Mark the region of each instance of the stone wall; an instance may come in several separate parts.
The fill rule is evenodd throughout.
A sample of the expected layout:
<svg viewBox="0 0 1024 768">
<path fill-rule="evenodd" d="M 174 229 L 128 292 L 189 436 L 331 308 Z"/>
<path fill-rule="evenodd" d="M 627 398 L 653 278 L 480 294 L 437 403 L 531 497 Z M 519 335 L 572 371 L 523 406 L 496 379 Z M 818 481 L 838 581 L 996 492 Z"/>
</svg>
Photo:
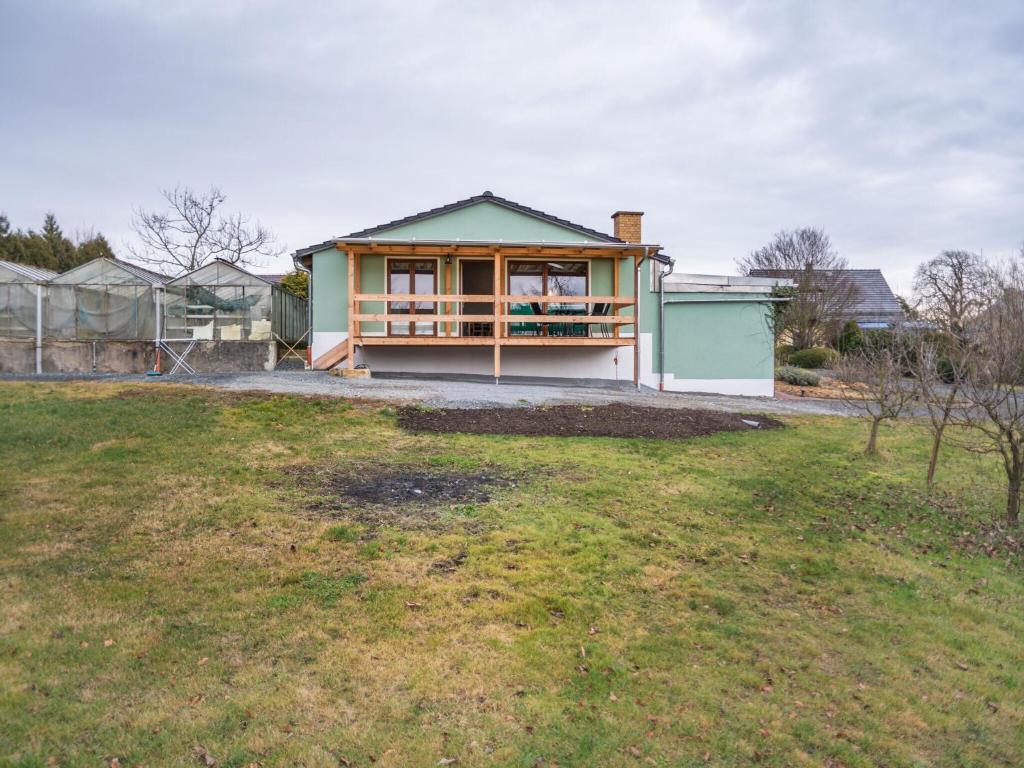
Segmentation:
<svg viewBox="0 0 1024 768">
<path fill-rule="evenodd" d="M 42 368 L 44 373 L 144 373 L 154 368 L 156 357 L 153 343 L 140 341 L 44 341 L 42 352 Z M 251 342 L 211 341 L 199 342 L 187 358 L 187 362 L 199 373 L 231 372 L 273 370 L 277 359 L 276 342 Z M 0 339 L 0 373 L 35 374 L 35 341 Z M 169 372 L 174 362 L 163 352 L 161 366 L 164 373 Z M 186 345 L 174 342 L 172 348 L 180 352 Z"/>
</svg>

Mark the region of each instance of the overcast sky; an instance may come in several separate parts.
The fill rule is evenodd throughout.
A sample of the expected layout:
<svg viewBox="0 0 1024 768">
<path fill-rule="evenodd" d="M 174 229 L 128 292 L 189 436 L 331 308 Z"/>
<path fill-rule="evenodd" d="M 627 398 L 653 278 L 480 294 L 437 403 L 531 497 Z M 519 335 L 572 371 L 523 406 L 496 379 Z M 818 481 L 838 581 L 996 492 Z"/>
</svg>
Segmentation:
<svg viewBox="0 0 1024 768">
<path fill-rule="evenodd" d="M 607 232 L 615 209 L 643 209 L 645 241 L 663 244 L 683 271 L 733 273 L 735 258 L 763 244 L 780 228 L 823 226 L 853 267 L 881 267 L 896 289 L 907 293 L 914 265 L 944 248 L 982 249 L 993 256 L 1008 256 L 1024 239 L 1024 2 L 767 2 L 649 3 L 333 2 L 109 0 L 66 2 L 0 0 L 0 207 L 17 227 L 38 227 L 46 210 L 55 212 L 67 232 L 95 227 L 123 254 L 133 206 L 157 207 L 162 186 L 224 187 L 229 206 L 261 218 L 289 250 L 482 192 L 494 193 Z M 291 261 L 283 256 L 271 268 L 284 271 Z"/>
</svg>

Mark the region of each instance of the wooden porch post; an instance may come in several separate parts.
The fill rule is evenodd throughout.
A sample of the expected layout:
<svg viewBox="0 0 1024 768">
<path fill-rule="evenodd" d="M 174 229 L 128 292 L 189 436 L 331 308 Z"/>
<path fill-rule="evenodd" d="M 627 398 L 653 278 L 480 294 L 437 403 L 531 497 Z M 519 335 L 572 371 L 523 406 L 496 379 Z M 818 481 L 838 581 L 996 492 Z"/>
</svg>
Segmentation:
<svg viewBox="0 0 1024 768">
<path fill-rule="evenodd" d="M 639 260 L 634 254 L 633 265 L 633 284 L 634 282 L 633 295 L 634 303 L 633 307 L 634 325 L 633 339 L 634 345 L 634 362 L 633 381 L 636 388 L 639 392 L 640 386 L 640 364 L 639 360 L 640 348 L 639 343 L 640 337 L 639 314 L 640 303 L 639 300 L 639 283 L 640 265 L 642 262 L 642 256 Z"/>
<path fill-rule="evenodd" d="M 494 301 L 493 305 L 494 319 L 493 325 L 494 347 L 494 359 L 493 363 L 495 383 L 499 382 L 501 371 L 501 330 L 502 324 L 500 320 L 502 312 L 502 304 L 500 300 L 504 290 L 504 286 L 502 262 L 502 254 L 497 248 L 494 252 L 494 270 L 493 281 Z"/>
<path fill-rule="evenodd" d="M 612 294 L 615 300 L 620 297 L 620 273 L 622 261 L 618 255 L 613 258 L 613 287 Z M 617 304 L 613 304 L 611 311 L 614 320 L 618 320 L 620 308 Z M 616 322 L 613 327 L 613 337 L 620 337 L 620 325 Z"/>
<path fill-rule="evenodd" d="M 347 305 L 348 311 L 348 345 L 347 368 L 354 371 L 355 365 L 355 322 L 354 318 L 355 312 L 355 304 L 354 300 L 355 288 L 355 253 L 351 249 L 348 253 L 348 276 L 347 285 L 348 301 Z"/>
<path fill-rule="evenodd" d="M 453 257 L 449 256 L 444 256 L 444 290 L 440 293 L 452 294 L 452 264 L 448 261 Z M 443 314 L 452 314 L 452 304 L 446 301 L 440 305 L 440 309 Z M 444 321 L 444 336 L 452 336 L 452 321 Z"/>
<path fill-rule="evenodd" d="M 354 256 L 354 278 L 353 282 L 354 288 L 353 293 L 357 294 L 361 292 L 361 254 L 357 252 Z M 354 337 L 358 338 L 361 332 L 361 321 L 355 320 L 353 324 L 354 332 Z M 361 305 L 353 300 L 353 307 L 357 315 L 361 312 Z"/>
</svg>

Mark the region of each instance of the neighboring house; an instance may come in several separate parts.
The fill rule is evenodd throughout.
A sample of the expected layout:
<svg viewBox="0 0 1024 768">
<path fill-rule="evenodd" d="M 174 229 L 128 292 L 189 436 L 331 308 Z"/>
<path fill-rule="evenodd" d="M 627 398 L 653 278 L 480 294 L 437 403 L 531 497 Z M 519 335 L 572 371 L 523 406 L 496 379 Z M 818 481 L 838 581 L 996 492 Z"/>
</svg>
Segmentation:
<svg viewBox="0 0 1024 768">
<path fill-rule="evenodd" d="M 669 390 L 761 395 L 773 394 L 773 336 L 769 322 L 773 288 L 780 280 L 669 275 L 673 264 L 660 245 L 642 242 L 641 212 L 621 211 L 613 214 L 613 236 L 486 193 L 302 249 L 293 254 L 297 267 L 311 272 L 312 366 L 321 369 L 342 365 L 353 376 L 359 366 L 390 375 L 436 375 L 631 383 Z"/>
<path fill-rule="evenodd" d="M 880 269 L 849 269 L 840 271 L 857 289 L 856 303 L 850 309 L 843 320 L 844 323 L 854 319 L 862 329 L 872 329 L 893 327 L 905 319 L 900 302 L 889 286 Z M 751 270 L 750 275 L 765 278 L 789 273 L 776 270 Z"/>
<path fill-rule="evenodd" d="M 858 288 L 858 300 L 856 306 L 850 311 L 848 319 L 855 320 L 862 329 L 883 328 L 893 327 L 905 319 L 901 304 L 893 292 L 879 269 L 852 269 L 844 271 Z"/>
</svg>

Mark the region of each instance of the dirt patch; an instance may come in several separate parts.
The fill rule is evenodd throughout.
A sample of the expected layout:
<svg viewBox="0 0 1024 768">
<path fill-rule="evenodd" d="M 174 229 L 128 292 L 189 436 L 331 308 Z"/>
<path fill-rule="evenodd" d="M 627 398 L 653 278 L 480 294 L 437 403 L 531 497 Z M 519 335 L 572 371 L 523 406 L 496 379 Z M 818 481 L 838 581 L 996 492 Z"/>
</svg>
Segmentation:
<svg viewBox="0 0 1024 768">
<path fill-rule="evenodd" d="M 317 468 L 303 466 L 290 473 L 315 495 L 306 508 L 322 517 L 342 517 L 362 524 L 372 531 L 387 526 L 406 528 L 444 528 L 444 512 L 454 510 L 465 510 L 472 505 L 489 502 L 494 489 L 516 487 L 516 481 L 496 472 L 447 472 L 409 468 L 383 467 Z M 477 521 L 467 520 L 471 525 Z"/>
<path fill-rule="evenodd" d="M 454 573 L 466 560 L 468 556 L 467 552 L 463 550 L 451 557 L 435 561 L 429 567 L 428 572 L 433 575 L 440 575 Z"/>
<path fill-rule="evenodd" d="M 785 396 L 821 399 L 849 399 L 858 400 L 864 398 L 863 385 L 852 385 L 846 384 L 833 377 L 821 376 L 818 386 L 802 386 L 790 384 L 779 380 L 775 382 L 776 396 Z"/>
<path fill-rule="evenodd" d="M 598 406 L 560 405 L 541 407 L 472 409 L 426 409 L 415 407 L 403 407 L 398 412 L 399 425 L 412 432 L 489 434 L 536 436 L 579 436 L 676 439 L 710 435 L 719 432 L 777 428 L 783 426 L 782 422 L 765 416 L 739 414 L 697 409 L 668 409 L 616 404 Z"/>
</svg>

